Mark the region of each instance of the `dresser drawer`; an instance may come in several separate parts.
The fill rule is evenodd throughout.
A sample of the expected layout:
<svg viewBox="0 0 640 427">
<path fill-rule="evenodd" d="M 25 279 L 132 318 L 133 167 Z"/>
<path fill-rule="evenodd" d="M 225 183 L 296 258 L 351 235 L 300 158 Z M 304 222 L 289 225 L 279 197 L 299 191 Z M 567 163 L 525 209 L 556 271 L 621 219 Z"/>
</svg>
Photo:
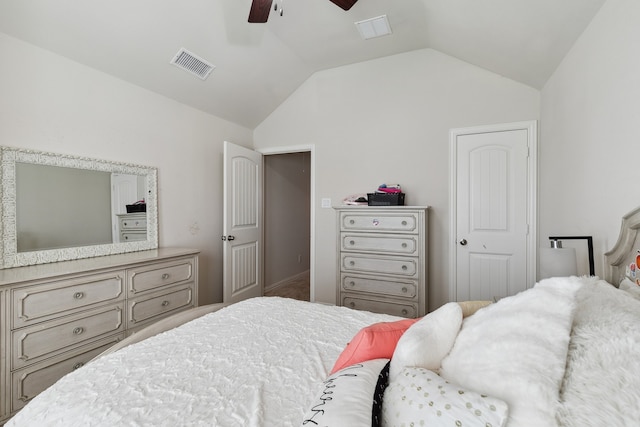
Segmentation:
<svg viewBox="0 0 640 427">
<path fill-rule="evenodd" d="M 405 213 L 388 213 L 380 211 L 376 212 L 340 212 L 340 226 L 342 231 L 373 231 L 378 232 L 382 231 L 391 232 L 417 232 L 418 224 L 418 214 L 409 212 Z"/>
<path fill-rule="evenodd" d="M 12 373 L 11 378 L 12 387 L 11 408 L 12 412 L 21 409 L 30 400 L 38 394 L 50 386 L 63 376 L 81 367 L 90 361 L 95 357 L 124 338 L 122 333 L 96 342 L 88 346 L 78 349 L 75 355 L 66 354 Z"/>
<path fill-rule="evenodd" d="M 413 318 L 417 317 L 418 313 L 418 309 L 417 304 L 404 303 L 388 300 L 384 301 L 380 300 L 363 298 L 358 296 L 343 294 L 342 297 L 342 305 L 353 309 L 394 315 L 402 317 Z"/>
<path fill-rule="evenodd" d="M 170 288 L 169 290 L 129 301 L 128 312 L 128 328 L 134 327 L 140 324 L 148 322 L 152 320 L 154 321 L 173 313 L 195 305 L 194 298 L 194 284 L 188 284 Z"/>
<path fill-rule="evenodd" d="M 415 298 L 417 294 L 418 282 L 414 280 L 406 280 L 402 281 L 396 280 L 385 280 L 385 278 L 350 275 L 342 274 L 341 281 L 342 290 L 346 292 L 364 292 L 382 295 L 386 295 L 410 299 Z"/>
<path fill-rule="evenodd" d="M 124 300 L 124 271 L 116 271 L 108 273 L 26 287 L 12 290 L 13 327 L 16 328 L 51 319 L 66 311 L 87 308 L 94 305 L 111 301 Z"/>
<path fill-rule="evenodd" d="M 12 369 L 19 368 L 80 346 L 98 338 L 124 331 L 123 302 L 117 305 L 93 310 L 58 320 L 54 320 L 20 329 L 12 332 Z"/>
<path fill-rule="evenodd" d="M 194 280 L 194 258 L 189 258 L 181 260 L 154 264 L 137 268 L 133 268 L 127 271 L 128 275 L 128 287 L 130 295 L 135 295 L 146 291 L 155 290 L 159 287 L 187 281 Z"/>
<path fill-rule="evenodd" d="M 342 271 L 349 272 L 363 272 L 385 274 L 407 277 L 413 277 L 417 275 L 418 268 L 416 259 L 403 257 L 387 257 L 363 256 L 347 254 L 342 254 L 341 260 L 342 266 Z"/>
<path fill-rule="evenodd" d="M 373 235 L 353 233 L 343 233 L 341 236 L 341 249 L 347 251 L 354 251 L 412 255 L 417 254 L 417 241 L 416 237 L 409 235 L 405 236 L 401 235 Z"/>
</svg>

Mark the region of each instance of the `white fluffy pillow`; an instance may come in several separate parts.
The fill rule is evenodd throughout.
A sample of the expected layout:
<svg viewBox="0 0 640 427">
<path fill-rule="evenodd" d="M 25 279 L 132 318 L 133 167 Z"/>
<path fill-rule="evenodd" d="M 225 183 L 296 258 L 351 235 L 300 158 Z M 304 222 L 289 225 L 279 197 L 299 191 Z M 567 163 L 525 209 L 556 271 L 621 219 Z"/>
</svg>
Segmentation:
<svg viewBox="0 0 640 427">
<path fill-rule="evenodd" d="M 391 360 L 389 373 L 389 377 L 392 381 L 404 367 L 420 367 L 432 370 L 438 370 L 442 360 L 450 351 L 462 324 L 463 315 L 460 305 L 454 302 L 446 304 L 427 315 L 409 327 L 399 339 Z"/>
<path fill-rule="evenodd" d="M 485 393 L 505 401 L 509 407 L 509 426 L 528 426 L 535 427 L 556 425 L 555 417 L 559 398 L 559 390 L 564 373 L 575 304 L 574 295 L 584 281 L 595 280 L 573 277 L 545 279 L 532 288 L 511 297 L 504 298 L 465 319 L 456 341 L 449 355 L 442 362 L 441 377 L 480 393 Z"/>
<path fill-rule="evenodd" d="M 400 373 L 397 378 L 389 383 L 384 395 L 382 411 L 382 425 L 386 427 L 397 426 L 465 426 L 499 427 L 504 426 L 507 420 L 508 410 L 507 404 L 501 400 L 467 390 L 457 385 L 451 384 L 432 371 L 422 368 L 405 367 Z"/>
</svg>

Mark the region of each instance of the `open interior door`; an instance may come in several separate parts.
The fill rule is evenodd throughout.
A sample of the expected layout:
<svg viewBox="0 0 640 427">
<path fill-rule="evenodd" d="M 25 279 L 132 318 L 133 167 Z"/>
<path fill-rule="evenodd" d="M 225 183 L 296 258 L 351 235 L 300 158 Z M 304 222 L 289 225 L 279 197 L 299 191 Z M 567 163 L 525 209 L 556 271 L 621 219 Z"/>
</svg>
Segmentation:
<svg viewBox="0 0 640 427">
<path fill-rule="evenodd" d="M 223 299 L 225 303 L 233 303 L 252 297 L 261 296 L 263 292 L 262 251 L 262 199 L 263 161 L 261 153 L 224 141 L 224 182 L 223 246 Z"/>
</svg>

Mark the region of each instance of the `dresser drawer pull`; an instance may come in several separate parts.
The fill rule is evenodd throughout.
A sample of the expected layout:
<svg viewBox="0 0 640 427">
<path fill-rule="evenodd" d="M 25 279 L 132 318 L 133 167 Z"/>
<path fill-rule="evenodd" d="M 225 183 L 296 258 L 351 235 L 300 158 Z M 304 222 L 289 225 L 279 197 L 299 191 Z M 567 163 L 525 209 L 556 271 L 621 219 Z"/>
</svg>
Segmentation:
<svg viewBox="0 0 640 427">
<path fill-rule="evenodd" d="M 402 290 L 403 293 L 407 293 L 408 292 L 408 288 L 407 287 L 403 287 Z"/>
<path fill-rule="evenodd" d="M 162 277 L 161 275 L 162 280 L 166 280 L 169 279 L 170 275 L 171 274 L 165 273 L 163 275 L 162 273 Z"/>
<path fill-rule="evenodd" d="M 23 402 L 27 402 L 32 399 L 27 396 L 23 395 L 19 397 L 19 400 Z"/>
<path fill-rule="evenodd" d="M 79 335 L 83 333 L 84 332 L 84 328 L 82 327 L 75 327 L 77 328 L 73 329 L 73 334 L 75 335 Z"/>
<path fill-rule="evenodd" d="M 350 261 L 349 265 L 352 266 L 356 265 L 355 264 L 355 261 Z"/>
<path fill-rule="evenodd" d="M 352 288 L 353 287 L 355 286 L 355 282 L 354 281 L 350 281 L 349 284 Z"/>
<path fill-rule="evenodd" d="M 124 223 L 123 221 L 123 225 L 126 226 L 129 224 L 125 221 Z"/>
<path fill-rule="evenodd" d="M 168 306 L 171 303 L 167 300 L 164 300 L 161 305 L 164 307 Z"/>
<path fill-rule="evenodd" d="M 355 243 L 352 239 L 349 243 L 350 245 L 354 245 Z"/>
<path fill-rule="evenodd" d="M 409 268 L 405 265 L 402 265 L 401 269 L 404 271 L 405 271 Z"/>
<path fill-rule="evenodd" d="M 351 225 L 355 224 L 355 222 L 352 218 L 349 222 Z"/>
<path fill-rule="evenodd" d="M 73 297 L 75 298 L 73 299 L 82 299 L 84 296 L 84 292 L 78 292 L 74 293 Z"/>
<path fill-rule="evenodd" d="M 404 226 L 408 225 L 407 224 L 407 221 L 405 220 L 404 220 L 400 223 Z"/>
<path fill-rule="evenodd" d="M 72 368 L 73 371 L 74 369 L 74 371 L 82 367 L 83 365 L 84 367 L 84 363 L 83 362 L 79 362 L 75 364 Z"/>
<path fill-rule="evenodd" d="M 356 305 L 354 302 L 350 302 L 349 305 L 350 308 L 355 308 L 355 304 Z"/>
<path fill-rule="evenodd" d="M 406 248 L 407 246 L 407 244 L 406 243 L 402 243 L 401 247 L 402 245 L 402 248 Z"/>
<path fill-rule="evenodd" d="M 401 311 L 402 315 L 406 315 L 408 314 L 408 310 L 406 309 L 404 309 Z"/>
</svg>

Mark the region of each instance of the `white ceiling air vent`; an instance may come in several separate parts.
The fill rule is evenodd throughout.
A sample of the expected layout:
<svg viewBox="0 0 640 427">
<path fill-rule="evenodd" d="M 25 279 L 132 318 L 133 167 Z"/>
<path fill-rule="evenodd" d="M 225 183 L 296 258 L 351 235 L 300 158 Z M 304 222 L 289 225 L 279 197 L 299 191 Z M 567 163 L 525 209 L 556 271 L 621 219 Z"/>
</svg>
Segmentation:
<svg viewBox="0 0 640 427">
<path fill-rule="evenodd" d="M 366 20 L 355 22 L 355 26 L 356 25 L 363 39 L 369 39 L 384 36 L 392 33 L 386 14 L 378 17 L 372 18 Z"/>
<path fill-rule="evenodd" d="M 215 66 L 183 48 L 182 47 L 172 59 L 170 63 L 190 73 L 195 75 L 204 81 L 213 70 Z"/>
</svg>

